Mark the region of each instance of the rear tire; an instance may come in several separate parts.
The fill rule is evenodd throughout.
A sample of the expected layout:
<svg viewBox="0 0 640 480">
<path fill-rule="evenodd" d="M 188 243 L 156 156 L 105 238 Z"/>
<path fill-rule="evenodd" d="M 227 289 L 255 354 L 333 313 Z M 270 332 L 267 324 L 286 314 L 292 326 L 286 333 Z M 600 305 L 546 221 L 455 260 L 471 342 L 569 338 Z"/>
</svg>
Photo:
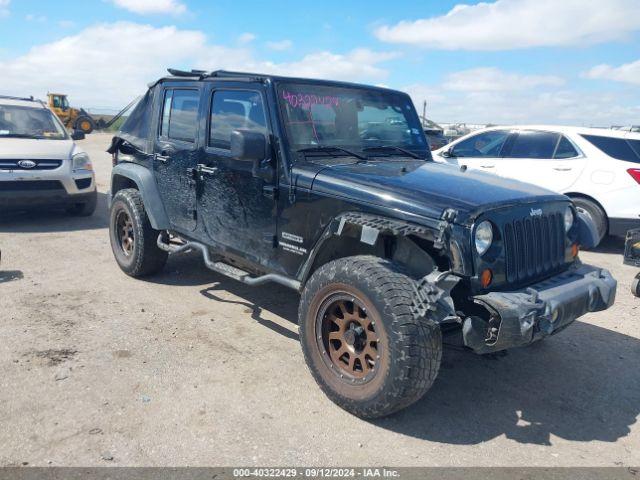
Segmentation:
<svg viewBox="0 0 640 480">
<path fill-rule="evenodd" d="M 340 407 L 359 417 L 372 418 L 388 415 L 404 408 L 420 399 L 431 386 L 438 373 L 442 351 L 442 335 L 438 324 L 426 318 L 415 318 L 412 311 L 413 294 L 415 282 L 394 263 L 372 256 L 357 256 L 336 260 L 322 266 L 310 278 L 303 291 L 299 309 L 300 338 L 305 359 L 315 380 L 327 396 Z"/>
<path fill-rule="evenodd" d="M 72 205 L 67 208 L 67 213 L 74 216 L 91 216 L 95 212 L 97 204 L 97 191 L 94 191 L 92 195 L 89 198 L 89 199 L 81 203 L 77 203 Z"/>
<path fill-rule="evenodd" d="M 124 189 L 117 192 L 113 199 L 110 212 L 110 221 L 109 225 L 111 246 L 116 260 L 121 269 L 128 275 L 135 277 L 141 277 L 159 272 L 164 266 L 168 257 L 168 253 L 157 246 L 157 239 L 161 232 L 152 228 L 149 220 L 139 191 L 134 189 Z"/>
<path fill-rule="evenodd" d="M 598 233 L 598 240 L 596 246 L 600 243 L 607 234 L 608 226 L 608 220 L 605 212 L 595 203 L 587 199 L 579 197 L 574 197 L 572 199 L 577 209 L 584 213 L 592 219 Z"/>
</svg>

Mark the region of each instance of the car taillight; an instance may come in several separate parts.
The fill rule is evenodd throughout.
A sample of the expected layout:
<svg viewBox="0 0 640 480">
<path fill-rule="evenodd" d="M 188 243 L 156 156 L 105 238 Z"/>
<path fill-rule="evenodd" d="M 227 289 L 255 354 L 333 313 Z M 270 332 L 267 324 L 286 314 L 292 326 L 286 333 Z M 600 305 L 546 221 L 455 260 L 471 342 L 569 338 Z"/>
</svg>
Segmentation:
<svg viewBox="0 0 640 480">
<path fill-rule="evenodd" d="M 636 182 L 640 184 L 640 169 L 639 169 L 631 168 L 633 169 L 628 169 L 627 172 L 633 177 Z"/>
</svg>

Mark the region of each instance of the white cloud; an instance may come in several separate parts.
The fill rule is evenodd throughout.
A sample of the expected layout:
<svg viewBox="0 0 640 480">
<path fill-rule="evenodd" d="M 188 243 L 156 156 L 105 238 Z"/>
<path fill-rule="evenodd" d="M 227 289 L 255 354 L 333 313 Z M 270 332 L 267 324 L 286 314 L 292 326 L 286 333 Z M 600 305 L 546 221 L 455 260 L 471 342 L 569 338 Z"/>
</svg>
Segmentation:
<svg viewBox="0 0 640 480">
<path fill-rule="evenodd" d="M 605 64 L 598 65 L 592 68 L 583 74 L 584 77 L 594 79 L 606 79 L 636 85 L 640 85 L 640 60 L 636 60 L 636 61 L 624 64 L 616 67 Z"/>
<path fill-rule="evenodd" d="M 286 40 L 276 41 L 270 41 L 266 43 L 267 48 L 271 50 L 278 51 L 283 51 L 288 50 L 292 48 L 293 44 L 291 40 L 285 39 Z"/>
<path fill-rule="evenodd" d="M 256 39 L 256 35 L 253 34 L 248 32 L 246 32 L 241 34 L 238 38 L 238 43 L 242 45 L 244 45 L 248 44 L 252 42 Z"/>
<path fill-rule="evenodd" d="M 205 34 L 196 30 L 181 30 L 173 26 L 159 28 L 130 22 L 119 22 L 110 24 L 98 24 L 51 43 L 36 46 L 24 55 L 11 59 L 0 60 L 2 75 L 2 93 L 43 97 L 48 90 L 68 93 L 73 104 L 88 107 L 116 107 L 125 105 L 138 94 L 143 93 L 148 82 L 166 74 L 166 67 L 185 68 L 248 70 L 280 74 L 372 82 L 386 77 L 387 71 L 380 65 L 396 54 L 360 49 L 341 54 L 324 51 L 310 54 L 300 59 L 285 63 L 277 63 L 257 58 L 249 45 L 227 47 L 209 43 Z"/>
<path fill-rule="evenodd" d="M 111 0 L 117 7 L 125 9 L 138 14 L 154 14 L 159 13 L 180 14 L 186 12 L 186 6 L 178 0 Z"/>
<path fill-rule="evenodd" d="M 32 14 L 28 14 L 25 16 L 25 20 L 32 22 L 36 22 L 43 23 L 47 21 L 47 17 L 43 15 Z"/>
<path fill-rule="evenodd" d="M 482 67 L 453 73 L 448 76 L 444 84 L 444 88 L 450 90 L 476 92 L 507 91 L 526 90 L 542 86 L 560 86 L 564 84 L 564 79 L 556 76 L 548 75 L 526 75 L 508 72 L 503 71 L 497 68 L 487 67 Z"/>
<path fill-rule="evenodd" d="M 640 29 L 639 1 L 635 0 L 608 0 L 604 2 L 593 0 L 498 0 L 492 3 L 478 3 L 474 5 L 457 5 L 443 16 L 400 22 L 394 25 L 384 25 L 375 30 L 375 34 L 382 41 L 409 44 L 426 48 L 452 50 L 504 50 L 534 47 L 557 46 L 578 46 L 623 39 L 631 32 Z"/>
<path fill-rule="evenodd" d="M 416 84 L 407 86 L 405 90 L 409 93 L 418 109 L 422 111 L 423 101 L 427 100 L 427 117 L 437 122 L 448 123 L 458 122 L 484 124 L 488 123 L 507 124 L 540 123 L 597 126 L 604 126 L 634 122 L 640 115 L 640 105 L 631 93 L 577 91 L 562 85 L 561 80 L 554 77 L 541 82 L 538 77 L 517 74 L 491 69 L 496 74 L 495 79 L 498 88 L 491 88 L 483 81 L 479 81 L 474 88 L 472 70 L 454 73 L 450 75 L 439 85 Z M 528 87 L 510 87 L 508 79 L 513 79 Z"/>
<path fill-rule="evenodd" d="M 9 8 L 10 0 L 0 0 L 0 18 L 10 15 L 8 14 L 10 13 Z"/>
</svg>

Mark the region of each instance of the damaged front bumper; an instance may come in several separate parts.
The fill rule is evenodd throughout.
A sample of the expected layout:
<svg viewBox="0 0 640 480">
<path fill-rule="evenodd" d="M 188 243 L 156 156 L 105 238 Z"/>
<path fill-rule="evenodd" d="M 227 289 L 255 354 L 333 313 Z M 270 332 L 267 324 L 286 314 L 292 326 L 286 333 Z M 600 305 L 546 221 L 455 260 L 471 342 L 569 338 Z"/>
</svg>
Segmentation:
<svg viewBox="0 0 640 480">
<path fill-rule="evenodd" d="M 475 302 L 485 307 L 491 315 L 489 321 L 476 317 L 468 317 L 463 324 L 463 342 L 477 353 L 489 353 L 529 344 L 544 337 L 558 332 L 586 313 L 605 310 L 611 306 L 615 299 L 617 282 L 607 270 L 587 265 L 578 264 L 565 272 L 521 290 L 506 292 L 493 292 L 473 297 Z"/>
</svg>

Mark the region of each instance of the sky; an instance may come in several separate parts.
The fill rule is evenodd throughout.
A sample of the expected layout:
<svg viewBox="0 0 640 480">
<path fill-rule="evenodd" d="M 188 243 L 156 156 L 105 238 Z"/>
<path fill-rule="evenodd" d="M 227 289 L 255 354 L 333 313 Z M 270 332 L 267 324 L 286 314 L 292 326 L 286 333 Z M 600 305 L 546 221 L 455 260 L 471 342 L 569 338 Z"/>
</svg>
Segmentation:
<svg viewBox="0 0 640 480">
<path fill-rule="evenodd" d="M 420 113 L 426 100 L 427 117 L 441 123 L 545 123 L 602 126 L 640 124 L 640 0 L 504 0 L 463 3 L 445 0 L 326 0 L 311 2 L 304 0 L 82 0 L 0 0 L 0 94 L 44 97 L 49 90 L 68 94 L 72 105 L 95 110 L 118 109 L 146 90 L 146 84 L 165 74 L 167 68 L 227 69 L 342 80 L 385 86 L 409 92 Z"/>
</svg>

